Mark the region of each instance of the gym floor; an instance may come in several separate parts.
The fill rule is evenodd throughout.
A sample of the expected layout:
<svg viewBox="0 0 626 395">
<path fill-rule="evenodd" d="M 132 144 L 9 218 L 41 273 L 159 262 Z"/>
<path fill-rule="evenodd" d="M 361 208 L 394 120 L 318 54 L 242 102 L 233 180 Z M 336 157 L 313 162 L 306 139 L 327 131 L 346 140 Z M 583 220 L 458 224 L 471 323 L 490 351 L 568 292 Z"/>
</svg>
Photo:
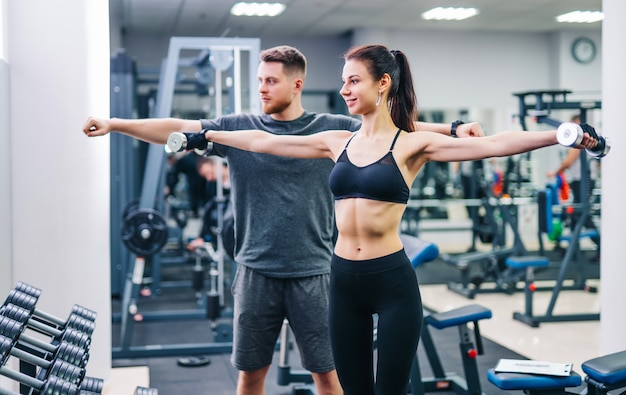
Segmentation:
<svg viewBox="0 0 626 395">
<path fill-rule="evenodd" d="M 458 270 L 439 260 L 434 260 L 417 269 L 424 307 L 436 312 L 476 303 L 491 309 L 494 317 L 480 322 L 481 333 L 485 341 L 485 354 L 477 358 L 483 394 L 500 395 L 505 394 L 486 380 L 486 370 L 494 366 L 500 358 L 530 359 L 573 364 L 575 372 L 582 372 L 580 366 L 585 360 L 599 356 L 599 321 L 542 322 L 536 329 L 511 318 L 514 311 L 524 312 L 524 292 L 504 293 L 479 293 L 471 300 L 447 289 L 447 282 L 459 280 Z M 113 379 L 105 389 L 105 394 L 133 393 L 129 390 L 117 390 L 124 387 L 147 386 L 158 389 L 160 395 L 189 394 L 229 395 L 235 393 L 237 372 L 230 364 L 229 355 L 209 355 L 210 364 L 199 367 L 181 367 L 176 364 L 179 357 L 126 359 L 114 360 Z M 212 341 L 207 321 L 197 321 L 156 322 L 135 325 L 134 340 L 141 344 L 160 344 L 182 342 L 203 342 Z M 600 302 L 599 293 L 569 290 L 562 290 L 559 295 L 552 313 L 555 317 L 564 314 L 593 314 L 599 312 Z M 431 330 L 445 370 L 463 374 L 458 344 L 458 332 L 455 327 L 442 330 Z M 470 238 L 465 230 L 425 233 L 419 236 L 438 244 L 442 252 L 455 253 L 468 247 Z M 289 395 L 298 384 L 283 386 L 277 385 L 278 351 L 266 382 L 266 394 L 271 395 Z M 537 291 L 534 296 L 534 315 L 544 315 L 553 293 L 549 291 Z M 552 261 L 551 268 L 538 277 L 538 285 L 553 286 L 558 270 L 558 262 Z M 599 263 L 590 258 L 586 269 L 589 286 L 599 286 Z M 168 301 L 166 295 L 155 306 L 164 309 L 171 309 L 185 297 L 178 294 Z M 293 349 L 289 360 L 293 370 L 300 370 L 298 352 Z M 119 338 L 119 327 L 113 325 L 114 344 Z M 423 370 L 429 368 L 426 359 L 421 363 Z M 420 346 L 420 360 L 426 356 Z M 485 283 L 480 287 L 487 290 L 491 284 Z M 422 375 L 426 378 L 431 372 L 423 371 Z M 535 246 L 526 244 L 530 251 Z M 583 249 L 592 247 L 582 244 Z M 455 240 L 456 244 L 450 244 L 450 240 Z"/>
</svg>

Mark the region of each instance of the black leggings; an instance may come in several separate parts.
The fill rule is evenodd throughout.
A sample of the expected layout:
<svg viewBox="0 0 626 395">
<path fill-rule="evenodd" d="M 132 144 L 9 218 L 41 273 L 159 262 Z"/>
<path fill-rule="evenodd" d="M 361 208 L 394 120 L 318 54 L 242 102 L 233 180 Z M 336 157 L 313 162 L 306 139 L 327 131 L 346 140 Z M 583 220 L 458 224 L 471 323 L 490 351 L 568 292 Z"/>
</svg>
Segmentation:
<svg viewBox="0 0 626 395">
<path fill-rule="evenodd" d="M 405 252 L 402 250 L 396 253 L 376 259 L 361 261 L 349 261 L 333 254 L 330 283 L 330 307 L 329 316 L 331 343 L 337 372 L 345 395 L 406 395 L 411 367 L 418 345 L 423 316 L 421 299 L 416 274 Z M 378 313 L 377 334 L 377 355 L 376 380 L 374 378 L 373 327 L 373 313 Z"/>
</svg>

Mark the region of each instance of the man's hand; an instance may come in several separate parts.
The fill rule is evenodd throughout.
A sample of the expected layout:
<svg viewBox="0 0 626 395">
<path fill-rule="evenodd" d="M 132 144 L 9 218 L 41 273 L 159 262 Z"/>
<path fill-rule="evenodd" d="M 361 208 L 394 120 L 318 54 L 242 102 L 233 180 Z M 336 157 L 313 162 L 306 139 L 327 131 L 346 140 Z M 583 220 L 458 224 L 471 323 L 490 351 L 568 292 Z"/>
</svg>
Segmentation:
<svg viewBox="0 0 626 395">
<path fill-rule="evenodd" d="M 90 137 L 103 136 L 111 132 L 111 122 L 107 119 L 101 119 L 97 118 L 89 117 L 83 127 L 83 131 L 86 136 Z"/>
<path fill-rule="evenodd" d="M 458 138 L 469 137 L 484 137 L 484 132 L 479 122 L 469 122 L 462 124 L 458 125 L 456 131 Z"/>
</svg>

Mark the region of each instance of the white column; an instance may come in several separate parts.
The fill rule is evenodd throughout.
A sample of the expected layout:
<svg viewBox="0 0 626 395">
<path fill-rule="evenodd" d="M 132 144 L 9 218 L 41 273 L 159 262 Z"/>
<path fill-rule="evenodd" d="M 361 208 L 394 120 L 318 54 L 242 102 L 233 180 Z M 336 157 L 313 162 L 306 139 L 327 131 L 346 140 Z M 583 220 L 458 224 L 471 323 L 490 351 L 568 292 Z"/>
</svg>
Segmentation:
<svg viewBox="0 0 626 395">
<path fill-rule="evenodd" d="M 612 140 L 612 150 L 602 161 L 602 198 L 601 235 L 602 239 L 601 262 L 601 311 L 600 350 L 602 354 L 626 350 L 626 338 L 623 331 L 626 326 L 626 310 L 624 306 L 626 299 L 626 264 L 624 260 L 624 226 L 626 222 L 626 212 L 623 202 L 623 170 L 626 166 L 626 135 L 623 131 L 624 127 L 623 109 L 626 105 L 626 75 L 623 70 L 626 60 L 623 44 L 623 39 L 626 34 L 626 26 L 623 22 L 623 17 L 626 13 L 626 3 L 622 0 L 604 0 L 602 6 L 605 16 L 603 23 L 602 49 L 603 59 L 602 78 L 603 132 Z"/>
<path fill-rule="evenodd" d="M 107 0 L 6 0 L 6 59 L 8 66 L 10 119 L 7 138 L 1 144 L 10 143 L 10 196 L 8 201 L 0 198 L 1 212 L 11 212 L 11 287 L 19 280 L 42 289 L 37 308 L 65 319 L 74 304 L 79 304 L 98 312 L 97 326 L 92 339 L 87 375 L 108 380 L 111 369 L 111 337 L 109 223 L 109 146 L 107 138 L 89 139 L 80 131 L 88 115 L 109 116 L 109 17 Z"/>
<path fill-rule="evenodd" d="M 12 255 L 11 236 L 11 213 L 10 200 L 11 192 L 10 140 L 9 125 L 10 117 L 9 94 L 9 73 L 8 64 L 6 60 L 6 11 L 7 5 L 6 0 L 0 0 L 0 142 L 0 186 L 0 295 L 6 295 L 11 287 L 11 259 Z"/>
</svg>

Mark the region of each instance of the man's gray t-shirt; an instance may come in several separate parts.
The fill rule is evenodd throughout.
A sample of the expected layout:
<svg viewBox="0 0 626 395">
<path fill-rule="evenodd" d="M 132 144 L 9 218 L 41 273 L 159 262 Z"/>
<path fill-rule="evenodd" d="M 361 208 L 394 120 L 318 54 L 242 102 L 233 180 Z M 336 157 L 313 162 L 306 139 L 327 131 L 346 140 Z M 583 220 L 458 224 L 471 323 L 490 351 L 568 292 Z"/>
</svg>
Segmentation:
<svg viewBox="0 0 626 395">
<path fill-rule="evenodd" d="M 235 221 L 235 261 L 267 276 L 281 278 L 295 278 L 329 273 L 334 226 L 333 199 L 328 184 L 329 175 L 334 163 L 329 159 L 297 159 L 249 152 L 214 143 L 212 153 L 225 157 L 228 162 L 231 185 L 231 196 Z M 202 120 L 202 129 L 231 131 L 251 129 L 258 129 L 280 135 L 308 135 L 327 130 L 344 130 L 357 131 L 362 121 L 344 115 L 332 114 L 319 114 L 306 112 L 299 118 L 292 121 L 276 121 L 268 115 L 236 114 L 221 117 L 214 120 Z"/>
</svg>

